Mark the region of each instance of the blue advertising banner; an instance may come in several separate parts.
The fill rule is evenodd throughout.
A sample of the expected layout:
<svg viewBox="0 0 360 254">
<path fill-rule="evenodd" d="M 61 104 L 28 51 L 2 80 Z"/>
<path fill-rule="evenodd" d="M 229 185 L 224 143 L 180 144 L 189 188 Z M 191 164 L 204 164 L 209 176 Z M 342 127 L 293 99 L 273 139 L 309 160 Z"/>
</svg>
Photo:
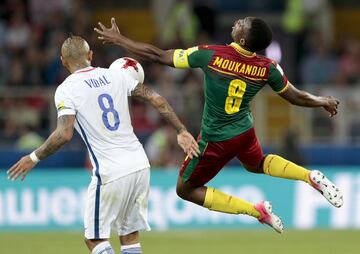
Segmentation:
<svg viewBox="0 0 360 254">
<path fill-rule="evenodd" d="M 264 200 L 270 200 L 273 204 L 274 211 L 283 218 L 286 228 L 310 229 L 315 228 L 360 228 L 360 169 L 353 167 L 343 168 L 335 167 L 328 170 L 322 170 L 343 190 L 345 205 L 339 209 L 331 207 L 321 195 L 304 183 L 275 178 L 263 175 L 250 174 L 239 167 L 225 169 L 209 184 L 226 192 L 254 203 Z M 19 230 L 83 230 L 83 210 L 88 184 L 90 180 L 89 173 L 82 169 L 47 170 L 43 169 L 35 169 L 24 182 L 12 182 L 7 180 L 3 170 L 0 174 L 0 231 Z M 251 217 L 240 215 L 230 215 L 213 212 L 178 198 L 175 191 L 177 176 L 177 170 L 152 170 L 151 189 L 149 204 L 149 221 L 153 229 L 162 230 L 184 228 L 245 228 L 262 227 L 259 223 Z"/>
</svg>

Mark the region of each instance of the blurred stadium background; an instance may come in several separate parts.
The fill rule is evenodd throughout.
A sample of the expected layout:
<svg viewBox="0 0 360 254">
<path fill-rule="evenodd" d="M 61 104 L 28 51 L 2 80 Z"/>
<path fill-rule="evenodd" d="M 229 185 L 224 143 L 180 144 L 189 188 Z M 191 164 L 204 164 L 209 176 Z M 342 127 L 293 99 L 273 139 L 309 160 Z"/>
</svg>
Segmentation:
<svg viewBox="0 0 360 254">
<path fill-rule="evenodd" d="M 305 109 L 289 105 L 268 89 L 261 92 L 252 104 L 257 134 L 266 151 L 276 152 L 295 162 L 325 171 L 344 190 L 345 204 L 341 209 L 332 209 L 318 195 L 303 184 L 244 173 L 237 161 L 232 161 L 212 184 L 254 202 L 264 199 L 271 199 L 276 210 L 283 218 L 290 232 L 280 237 L 264 230 L 255 221 L 248 218 L 216 214 L 179 200 L 174 189 L 178 170 L 184 156 L 176 144 L 175 134 L 152 109 L 139 102 L 131 101 L 131 110 L 134 129 L 145 148 L 152 164 L 152 190 L 149 213 L 151 225 L 156 232 L 143 234 L 145 253 L 175 253 L 180 250 L 192 253 L 244 252 L 261 253 L 360 253 L 360 114 L 360 2 L 356 0 L 256 0 L 249 1 L 229 0 L 198 0 L 188 1 L 166 0 L 96 1 L 74 0 L 2 0 L 0 4 L 0 244 L 0 253 L 65 253 L 87 253 L 81 241 L 83 199 L 89 179 L 87 151 L 78 135 L 61 151 L 40 164 L 23 183 L 12 183 L 6 180 L 6 169 L 21 156 L 38 147 L 56 126 L 56 114 L 53 97 L 56 88 L 68 74 L 62 66 L 59 57 L 61 44 L 70 32 L 85 37 L 94 52 L 93 66 L 107 67 L 117 58 L 130 55 L 114 46 L 102 46 L 93 30 L 98 21 L 109 24 L 110 17 L 115 16 L 122 33 L 133 39 L 153 43 L 164 48 L 184 48 L 199 44 L 225 44 L 231 42 L 230 33 L 233 22 L 237 19 L 248 15 L 262 17 L 271 24 L 274 34 L 273 44 L 263 53 L 279 62 L 292 83 L 298 87 L 320 94 L 337 96 L 341 102 L 339 114 L 331 120 L 322 109 Z M 201 72 L 194 70 L 188 71 L 176 70 L 139 60 L 145 68 L 145 81 L 169 100 L 190 131 L 195 135 L 199 132 L 203 101 Z M 294 247 L 300 241 L 303 246 Z"/>
</svg>

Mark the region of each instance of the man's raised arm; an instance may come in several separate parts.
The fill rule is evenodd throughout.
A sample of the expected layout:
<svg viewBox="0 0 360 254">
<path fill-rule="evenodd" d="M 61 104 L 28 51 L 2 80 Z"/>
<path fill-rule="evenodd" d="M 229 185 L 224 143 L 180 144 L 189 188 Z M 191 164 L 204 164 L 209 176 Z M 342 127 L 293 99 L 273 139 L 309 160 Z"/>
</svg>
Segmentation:
<svg viewBox="0 0 360 254">
<path fill-rule="evenodd" d="M 332 117 L 338 113 L 338 110 L 339 100 L 334 97 L 330 96 L 317 96 L 312 94 L 305 91 L 299 90 L 296 88 L 289 82 L 288 87 L 285 92 L 281 93 L 280 96 L 282 97 L 291 103 L 291 104 L 300 106 L 305 107 L 323 107 L 328 113 L 329 111 L 329 116 Z"/>
<path fill-rule="evenodd" d="M 115 18 L 111 18 L 111 28 L 107 28 L 100 22 L 98 23 L 100 28 L 93 28 L 99 35 L 99 39 L 103 41 L 103 43 L 110 43 L 115 44 L 119 46 L 133 54 L 146 60 L 174 67 L 173 59 L 174 49 L 167 50 L 163 50 L 153 45 L 145 43 L 136 42 L 126 37 L 121 34 L 115 20 Z"/>
<path fill-rule="evenodd" d="M 53 154 L 61 148 L 65 143 L 69 142 L 72 138 L 74 129 L 75 115 L 63 115 L 58 118 L 57 127 L 56 129 L 40 147 L 30 154 L 23 157 L 10 168 L 7 173 L 10 180 L 15 180 L 20 176 L 22 181 L 30 171 L 39 161 L 44 159 Z"/>
</svg>

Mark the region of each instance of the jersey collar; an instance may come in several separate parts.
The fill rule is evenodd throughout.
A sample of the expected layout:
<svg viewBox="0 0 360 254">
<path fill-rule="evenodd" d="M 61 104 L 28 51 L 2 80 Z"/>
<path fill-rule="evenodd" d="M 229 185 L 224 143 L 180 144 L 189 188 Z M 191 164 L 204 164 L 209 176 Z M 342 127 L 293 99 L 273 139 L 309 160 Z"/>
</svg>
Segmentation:
<svg viewBox="0 0 360 254">
<path fill-rule="evenodd" d="M 246 56 L 247 57 L 251 57 L 256 56 L 256 53 L 249 51 L 243 48 L 238 44 L 235 42 L 233 42 L 229 45 L 232 47 L 239 53 L 242 55 Z"/>
<path fill-rule="evenodd" d="M 95 67 L 89 66 L 84 68 L 83 68 L 76 71 L 73 73 L 79 73 L 92 71 L 93 70 L 97 68 Z"/>
</svg>

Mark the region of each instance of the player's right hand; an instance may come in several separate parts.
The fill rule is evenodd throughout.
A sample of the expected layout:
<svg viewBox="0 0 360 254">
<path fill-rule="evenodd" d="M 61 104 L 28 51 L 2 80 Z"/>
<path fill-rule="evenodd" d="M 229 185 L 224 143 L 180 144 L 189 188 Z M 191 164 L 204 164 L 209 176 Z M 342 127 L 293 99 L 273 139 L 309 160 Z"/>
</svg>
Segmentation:
<svg viewBox="0 0 360 254">
<path fill-rule="evenodd" d="M 23 157 L 16 163 L 7 171 L 8 177 L 9 180 L 13 181 L 21 177 L 21 181 L 23 181 L 28 173 L 31 171 L 36 164 L 31 159 L 29 155 Z"/>
<path fill-rule="evenodd" d="M 325 105 L 323 107 L 326 111 L 330 113 L 330 115 L 328 116 L 332 117 L 338 113 L 338 106 L 340 102 L 338 99 L 332 96 L 326 96 L 324 97 L 325 101 Z"/>
<path fill-rule="evenodd" d="M 200 152 L 198 144 L 194 138 L 188 131 L 184 130 L 177 135 L 177 140 L 179 145 L 191 160 L 194 156 L 197 157 L 200 155 Z"/>
<path fill-rule="evenodd" d="M 111 20 L 111 28 L 106 28 L 101 22 L 97 22 L 100 28 L 99 30 L 96 26 L 94 29 L 100 36 L 97 38 L 103 42 L 103 44 L 108 43 L 114 43 L 114 45 L 121 36 L 121 34 L 117 25 L 114 17 L 112 17 Z"/>
</svg>

